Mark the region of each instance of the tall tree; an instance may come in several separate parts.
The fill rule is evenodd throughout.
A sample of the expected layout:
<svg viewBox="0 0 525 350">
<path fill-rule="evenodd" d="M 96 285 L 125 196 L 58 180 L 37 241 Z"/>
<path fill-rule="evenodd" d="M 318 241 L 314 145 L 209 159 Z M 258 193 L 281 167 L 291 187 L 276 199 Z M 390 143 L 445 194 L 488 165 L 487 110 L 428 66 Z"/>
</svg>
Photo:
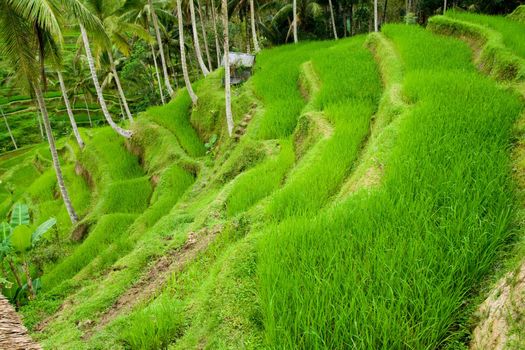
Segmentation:
<svg viewBox="0 0 525 350">
<path fill-rule="evenodd" d="M 254 0 L 250 0 L 250 17 L 251 27 L 252 37 L 254 48 L 254 50 L 256 53 L 260 51 L 260 48 L 257 36 L 255 21 L 255 17 Z"/>
<path fill-rule="evenodd" d="M 133 121 L 133 117 L 128 105 L 126 97 L 123 89 L 121 83 L 116 67 L 111 48 L 109 48 L 107 52 L 110 64 L 110 68 L 114 76 L 121 103 L 122 103 L 127 117 L 130 121 Z"/>
<path fill-rule="evenodd" d="M 0 111 L 3 117 L 7 130 L 12 142 L 15 149 L 18 149 L 18 147 L 16 143 L 16 141 L 10 127 L 6 116 L 1 106 L 0 107 Z"/>
<path fill-rule="evenodd" d="M 196 57 L 199 65 L 205 77 L 209 74 L 209 70 L 207 68 L 204 62 L 201 51 L 200 46 L 198 35 L 198 30 L 197 28 L 195 12 L 193 0 L 187 0 L 189 1 L 189 5 L 192 31 Z"/>
<path fill-rule="evenodd" d="M 98 99 L 100 105 L 104 116 L 109 125 L 120 135 L 129 139 L 132 135 L 132 131 L 124 129 L 117 125 L 113 120 L 109 112 L 98 78 L 88 36 L 87 32 L 83 24 L 80 23 L 81 34 L 86 56 L 94 85 Z"/>
<path fill-rule="evenodd" d="M 74 116 L 70 103 L 66 87 L 64 81 L 62 73 L 60 69 L 57 69 L 57 73 L 62 94 L 67 113 L 72 127 L 75 138 L 81 150 L 84 148 L 84 142 L 79 132 Z"/>
<path fill-rule="evenodd" d="M 228 12 L 228 7 L 227 0 L 222 0 L 222 9 L 223 31 L 224 49 L 223 47 L 224 54 L 225 94 L 225 103 L 227 126 L 229 135 L 231 138 L 234 126 L 231 105 L 231 97 L 230 74 L 229 45 L 229 35 Z"/>
<path fill-rule="evenodd" d="M 169 77 L 168 70 L 164 53 L 163 47 L 158 20 L 154 6 L 152 0 L 148 0 L 149 8 L 150 6 L 150 11 L 155 32 L 159 51 L 161 59 L 161 63 L 164 76 L 165 85 L 170 96 L 174 94 L 174 91 L 171 85 Z"/>
<path fill-rule="evenodd" d="M 43 118 L 54 169 L 57 177 L 57 182 L 66 208 L 73 225 L 78 221 L 78 217 L 74 209 L 65 184 L 55 143 L 51 128 L 43 94 L 40 84 L 44 84 L 45 78 L 45 70 L 40 69 L 44 64 L 46 50 L 44 38 L 58 41 L 62 39 L 58 18 L 52 8 L 41 2 L 13 1 L 0 1 L 0 53 L 8 59 L 16 70 L 16 74 L 20 77 L 19 82 L 27 89 L 33 91 Z M 60 46 L 54 43 L 49 47 L 56 48 Z M 38 60 L 35 53 L 39 53 Z"/>
<path fill-rule="evenodd" d="M 336 27 L 334 15 L 334 12 L 332 4 L 332 0 L 329 0 L 329 7 L 331 16 L 331 20 L 333 31 L 334 37 L 336 40 L 338 39 Z M 254 0 L 250 0 L 252 1 Z M 376 1 L 378 0 L 374 0 Z"/>
<path fill-rule="evenodd" d="M 217 67 L 219 67 L 221 63 L 221 51 L 219 41 L 219 37 L 217 27 L 218 29 L 218 24 L 216 20 L 216 9 L 215 5 L 214 0 L 210 0 L 211 2 L 211 8 L 212 22 L 214 33 L 216 51 L 217 59 Z"/>
<path fill-rule="evenodd" d="M 208 69 L 209 71 L 213 70 L 209 49 L 206 30 L 204 20 L 202 13 L 201 3 L 200 0 L 197 0 L 199 17 L 200 21 L 203 40 L 205 51 L 206 56 L 208 64 Z"/>
<path fill-rule="evenodd" d="M 152 59 L 153 59 L 156 76 L 156 78 L 158 85 L 159 92 L 163 106 L 165 103 L 164 92 L 163 92 L 161 80 L 159 72 L 158 65 L 155 52 L 153 45 L 153 44 L 150 43 L 150 47 L 152 55 Z"/>
<path fill-rule="evenodd" d="M 179 41 L 180 50 L 181 58 L 181 62 L 185 84 L 188 92 L 192 100 L 194 106 L 197 104 L 198 98 L 194 92 L 192 87 L 188 72 L 188 69 L 186 61 L 186 57 L 184 41 L 184 33 L 182 13 L 181 0 L 177 0 L 177 17 L 178 21 Z"/>
<path fill-rule="evenodd" d="M 298 24 L 297 9 L 297 0 L 293 0 L 293 31 L 294 43 L 298 43 L 298 39 L 297 28 Z"/>
</svg>

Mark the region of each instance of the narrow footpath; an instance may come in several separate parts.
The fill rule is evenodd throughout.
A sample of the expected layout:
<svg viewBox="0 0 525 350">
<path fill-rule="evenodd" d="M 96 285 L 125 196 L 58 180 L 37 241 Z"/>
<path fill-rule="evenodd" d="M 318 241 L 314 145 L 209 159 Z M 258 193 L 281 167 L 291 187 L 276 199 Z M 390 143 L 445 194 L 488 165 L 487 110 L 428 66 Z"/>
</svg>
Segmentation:
<svg viewBox="0 0 525 350">
<path fill-rule="evenodd" d="M 12 306 L 3 295 L 0 294 L 0 349 L 19 350 L 41 350 L 42 348 L 32 340 L 17 314 Z"/>
</svg>

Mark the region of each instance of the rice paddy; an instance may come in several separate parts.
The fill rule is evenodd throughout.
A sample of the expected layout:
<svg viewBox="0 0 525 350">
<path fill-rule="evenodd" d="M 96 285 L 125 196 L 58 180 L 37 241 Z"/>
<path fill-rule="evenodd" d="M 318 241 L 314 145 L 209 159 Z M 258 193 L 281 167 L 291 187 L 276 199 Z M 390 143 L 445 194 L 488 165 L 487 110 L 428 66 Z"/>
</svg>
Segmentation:
<svg viewBox="0 0 525 350">
<path fill-rule="evenodd" d="M 521 235 L 519 189 L 513 176 L 512 150 L 516 124 L 524 110 L 523 100 L 516 91 L 484 74 L 473 61 L 472 47 L 466 42 L 412 25 L 388 24 L 374 38 L 363 35 L 338 40 L 285 45 L 260 52 L 253 77 L 233 91 L 234 120 L 241 133 L 238 139 L 229 138 L 225 130 L 221 69 L 193 85 L 201 103 L 194 108 L 186 89 L 179 90 L 169 104 L 150 108 L 136 117 L 133 139 L 125 141 L 107 127 L 81 128 L 87 146 L 81 152 L 68 133 L 58 141 L 66 180 L 82 221 L 73 227 L 57 194 L 57 185 L 46 148 L 37 144 L 0 156 L 0 210 L 5 217 L 16 201 L 28 202 L 35 226 L 53 215 L 59 221 L 53 235 L 46 236 L 38 298 L 19 307 L 26 325 L 45 349 L 263 349 L 409 349 L 468 348 L 477 306 Z M 523 24 L 508 19 L 449 12 L 448 17 L 482 25 L 501 34 L 508 50 L 523 58 Z M 372 163 L 372 171 L 359 171 Z M 362 182 L 352 182 L 357 173 Z"/>
</svg>

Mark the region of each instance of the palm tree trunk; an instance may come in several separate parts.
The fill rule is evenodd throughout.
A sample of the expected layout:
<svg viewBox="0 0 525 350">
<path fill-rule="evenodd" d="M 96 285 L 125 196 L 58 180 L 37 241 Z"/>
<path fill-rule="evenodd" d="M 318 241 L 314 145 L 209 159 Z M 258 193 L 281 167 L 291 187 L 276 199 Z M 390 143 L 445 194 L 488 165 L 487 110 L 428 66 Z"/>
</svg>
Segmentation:
<svg viewBox="0 0 525 350">
<path fill-rule="evenodd" d="M 205 77 L 206 76 L 210 73 L 206 66 L 203 60 L 200 47 L 196 22 L 193 0 L 190 0 L 189 2 L 191 22 L 192 24 L 192 31 L 195 50 L 195 52 L 197 59 L 199 65 Z"/>
<path fill-rule="evenodd" d="M 38 111 L 37 109 L 36 116 L 39 126 L 39 128 L 42 140 L 45 140 L 44 130 L 43 129 L 41 120 L 40 115 Z"/>
<path fill-rule="evenodd" d="M 258 42 L 256 29 L 255 22 L 255 17 L 254 0 L 250 0 L 250 14 L 252 38 L 254 47 L 254 50 L 256 53 L 260 51 L 260 47 Z"/>
<path fill-rule="evenodd" d="M 26 259 L 24 257 L 24 261 L 22 265 L 26 276 L 26 283 L 28 288 L 29 294 L 29 299 L 32 300 L 36 298 L 36 293 L 33 286 L 32 279 L 30 273 L 29 267 Z"/>
<path fill-rule="evenodd" d="M 115 78 L 115 80 L 119 94 L 127 116 L 130 121 L 133 122 L 133 117 L 130 111 L 125 94 L 124 93 L 116 68 L 111 50 L 108 50 L 108 55 L 111 69 Z"/>
<path fill-rule="evenodd" d="M 12 259 L 9 259 L 7 260 L 12 274 L 13 274 L 13 278 L 14 277 L 18 287 L 21 288 L 22 288 L 22 283 L 19 275 Z"/>
<path fill-rule="evenodd" d="M 126 115 L 123 108 L 121 98 L 122 97 L 118 96 L 118 101 L 121 114 L 122 119 L 124 120 L 128 119 L 126 117 Z"/>
<path fill-rule="evenodd" d="M 216 50 L 217 60 L 217 66 L 218 68 L 221 64 L 221 51 L 219 41 L 219 37 L 217 29 L 216 15 L 215 10 L 216 10 L 214 2 L 214 0 L 211 0 L 212 8 L 211 12 L 212 16 L 212 21 L 214 33 Z"/>
<path fill-rule="evenodd" d="M 78 217 L 75 211 L 73 206 L 67 189 L 65 185 L 62 172 L 56 147 L 49 120 L 48 115 L 43 96 L 42 91 L 39 86 L 34 86 L 34 89 L 39 107 L 40 108 L 47 137 L 50 150 L 59 188 L 66 208 L 71 221 L 75 225 L 78 221 Z"/>
<path fill-rule="evenodd" d="M 166 87 L 170 96 L 174 94 L 174 91 L 170 83 L 164 52 L 158 22 L 157 16 L 152 3 L 152 0 L 148 0 L 150 8 L 153 23 L 159 48 L 159 52 L 161 57 L 161 62 L 163 70 L 164 78 Z"/>
<path fill-rule="evenodd" d="M 84 149 L 84 143 L 78 129 L 69 100 L 66 89 L 62 74 L 59 69 L 58 71 L 57 69 L 57 73 L 59 80 L 60 86 L 62 94 L 66 108 L 75 137 L 80 149 Z"/>
<path fill-rule="evenodd" d="M 446 14 L 447 6 L 447 0 L 444 0 L 443 13 L 444 16 Z"/>
<path fill-rule="evenodd" d="M 150 46 L 152 53 L 154 64 L 156 75 L 159 91 L 159 92 L 161 99 L 163 105 L 165 105 L 165 101 L 164 94 L 162 87 L 159 71 L 156 57 L 153 45 L 150 42 Z"/>
<path fill-rule="evenodd" d="M 181 59 L 182 70 L 185 83 L 187 90 L 192 100 L 194 106 L 197 104 L 198 98 L 196 94 L 195 94 L 191 85 L 191 82 L 189 78 L 188 70 L 186 60 L 186 56 L 184 42 L 184 36 L 182 16 L 181 0 L 177 0 L 177 13 L 178 21 L 179 39 Z"/>
<path fill-rule="evenodd" d="M 211 61 L 208 44 L 207 35 L 202 14 L 200 0 L 197 0 L 199 17 L 200 19 L 201 28 L 203 39 L 205 49 L 205 53 L 207 58 L 208 64 L 208 69 L 210 72 L 213 68 L 212 67 Z"/>
<path fill-rule="evenodd" d="M 90 111 L 85 94 L 84 92 L 83 96 L 86 108 L 87 114 L 88 114 L 88 118 L 90 125 L 91 129 L 93 126 L 92 121 L 90 113 Z"/>
<path fill-rule="evenodd" d="M 18 147 L 16 143 L 16 141 L 13 135 L 10 127 L 8 123 L 6 115 L 5 115 L 3 110 L 0 106 L 0 112 L 1 112 L 9 135 L 16 150 Z"/>
<path fill-rule="evenodd" d="M 234 124 L 232 115 L 231 102 L 230 72 L 229 55 L 229 42 L 228 13 L 227 0 L 222 0 L 222 12 L 223 26 L 224 52 L 225 84 L 225 100 L 226 116 L 228 131 L 229 136 L 231 137 L 233 132 Z"/>
<path fill-rule="evenodd" d="M 86 30 L 82 24 L 80 26 L 81 32 L 87 59 L 93 81 L 97 94 L 98 99 L 103 113 L 106 120 L 111 127 L 113 129 L 120 135 L 126 138 L 130 138 L 132 136 L 132 132 L 130 130 L 126 130 L 118 126 L 112 119 L 109 113 L 102 91 L 95 68 L 94 61 L 89 43 L 89 41 Z"/>
<path fill-rule="evenodd" d="M 329 5 L 331 17 L 332 27 L 333 29 L 334 37 L 336 40 L 338 39 L 336 27 L 332 2 L 333 1 L 329 0 Z M 254 1 L 252 0 L 251 0 L 249 1 Z"/>
<path fill-rule="evenodd" d="M 374 0 L 374 31 L 377 32 L 378 32 L 378 0 Z"/>
<path fill-rule="evenodd" d="M 298 43 L 297 27 L 298 23 L 297 14 L 297 0 L 293 0 L 293 29 L 294 43 Z"/>
</svg>

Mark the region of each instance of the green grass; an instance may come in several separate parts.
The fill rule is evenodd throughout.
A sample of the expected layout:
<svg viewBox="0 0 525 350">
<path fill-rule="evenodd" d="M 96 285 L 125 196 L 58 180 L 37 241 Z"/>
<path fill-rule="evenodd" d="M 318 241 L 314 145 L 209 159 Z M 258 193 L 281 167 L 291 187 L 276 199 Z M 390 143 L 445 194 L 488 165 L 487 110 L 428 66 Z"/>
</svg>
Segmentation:
<svg viewBox="0 0 525 350">
<path fill-rule="evenodd" d="M 365 37 L 284 46 L 261 52 L 253 79 L 233 90 L 234 117 L 237 123 L 249 113 L 253 118 L 239 143 L 226 137 L 221 69 L 194 85 L 200 101 L 194 109 L 184 88 L 168 105 L 153 108 L 136 117 L 133 139 L 126 141 L 108 128 L 82 129 L 88 146 L 80 153 L 72 139 L 60 139 L 65 176 L 75 205 L 89 229 L 84 242 L 69 242 L 71 226 L 57 190 L 47 150 L 43 147 L 0 160 L 0 201 L 11 204 L 10 190 L 34 203 L 33 217 L 37 222 L 56 215 L 60 239 L 41 252 L 43 258 L 61 252 L 44 264 L 43 287 L 40 297 L 20 310 L 29 328 L 52 315 L 45 329 L 34 334 L 45 348 L 76 349 L 241 349 L 349 348 L 372 349 L 431 349 L 452 347 L 468 339 L 468 321 L 481 284 L 492 272 L 507 244 L 513 240 L 516 210 L 509 155 L 512 125 L 523 106 L 517 97 L 476 72 L 470 48 L 459 40 L 437 36 L 415 26 L 384 25 L 383 33 L 365 42 Z M 166 273 L 166 281 L 132 307 L 122 309 L 101 328 L 99 322 L 122 294 L 152 272 Z M 357 174 L 367 177 L 367 165 L 381 163 L 380 180 L 372 191 L 343 191 Z M 205 248 L 195 253 L 188 237 L 207 240 Z M 169 256 L 176 263 L 166 272 L 156 262 Z M 208 151 L 202 144 L 217 134 L 217 145 Z M 74 163 L 83 172 L 84 178 L 75 174 Z M 24 122 L 15 131 L 24 132 Z"/>
<path fill-rule="evenodd" d="M 301 112 L 306 103 L 298 88 L 299 68 L 301 63 L 307 61 L 314 52 L 327 48 L 331 44 L 328 42 L 320 42 L 298 45 L 287 45 L 264 51 L 257 56 L 257 74 L 252 78 L 256 94 L 261 98 L 264 105 L 264 116 L 261 121 L 258 131 L 258 136 L 263 139 L 281 138 L 291 135 L 294 129 Z"/>
<path fill-rule="evenodd" d="M 185 323 L 183 310 L 180 302 L 165 296 L 156 299 L 149 305 L 139 310 L 132 315 L 128 321 L 129 323 L 121 335 L 121 341 L 132 349 L 149 349 L 154 350 L 166 348 L 171 343 L 181 334 Z"/>
<path fill-rule="evenodd" d="M 108 185 L 107 189 L 102 198 L 96 211 L 98 215 L 117 212 L 122 213 L 141 213 L 148 208 L 149 200 L 152 191 L 150 181 L 148 177 L 143 177 L 134 179 L 114 182 Z"/>
<path fill-rule="evenodd" d="M 137 214 L 124 214 L 119 213 L 115 214 L 108 214 L 100 217 L 96 226 L 89 234 L 85 241 L 70 255 L 66 258 L 52 270 L 47 272 L 43 277 L 42 281 L 44 288 L 49 289 L 55 288 L 72 277 L 98 255 L 102 253 L 110 244 L 118 239 L 123 234 L 136 218 Z"/>
<path fill-rule="evenodd" d="M 523 23 L 525 23 L 525 5 L 520 5 L 509 15 L 507 16 L 513 20 Z"/>
<path fill-rule="evenodd" d="M 268 211 L 271 216 L 278 219 L 293 215 L 313 212 L 325 205 L 331 196 L 335 194 L 357 157 L 362 144 L 369 132 L 370 120 L 377 107 L 381 87 L 377 68 L 370 52 L 363 46 L 364 38 L 360 37 L 326 50 L 313 58 L 313 64 L 322 82 L 322 87 L 318 95 L 314 99 L 316 107 L 321 109 L 328 120 L 336 128 L 333 136 L 317 144 L 312 158 L 305 164 L 291 175 L 284 187 L 276 193 L 269 206 Z M 356 71 L 355 66 L 361 67 Z"/>
<path fill-rule="evenodd" d="M 271 193 L 281 185 L 286 174 L 294 162 L 294 154 L 290 140 L 282 140 L 280 152 L 277 156 L 268 159 L 250 170 L 243 173 L 236 182 L 230 193 L 226 202 L 227 212 L 230 217 L 248 209 L 257 202 Z"/>
<path fill-rule="evenodd" d="M 467 41 L 472 47 L 474 51 L 474 59 L 477 65 L 482 71 L 498 80 L 507 81 L 519 81 L 524 79 L 525 75 L 525 66 L 523 57 L 517 55 L 505 45 L 505 37 L 501 33 L 481 24 L 460 20 L 447 16 L 434 16 L 429 21 L 428 28 L 433 32 L 450 36 L 454 36 Z M 507 36 L 514 40 L 517 34 L 511 31 Z"/>
<path fill-rule="evenodd" d="M 180 144 L 188 154 L 193 157 L 201 156 L 205 154 L 205 150 L 204 145 L 193 128 L 189 120 L 190 110 L 192 103 L 187 90 L 183 89 L 177 92 L 177 96 L 171 102 L 164 106 L 150 108 L 147 112 L 149 119 L 161 125 L 172 132 L 177 138 Z"/>
<path fill-rule="evenodd" d="M 525 58 L 525 41 L 523 38 L 525 31 L 525 23 L 514 21 L 504 17 L 496 16 L 491 16 L 471 13 L 450 11 L 451 12 L 447 12 L 447 16 L 464 21 L 482 25 L 497 31 L 503 35 L 503 44 L 515 52 L 520 57 Z"/>
<path fill-rule="evenodd" d="M 267 228 L 259 246 L 259 273 L 261 305 L 263 311 L 267 345 L 274 348 L 403 348 L 430 349 L 442 347 L 464 336 L 462 327 L 469 311 L 464 305 L 496 261 L 498 254 L 512 234 L 510 223 L 514 214 L 508 150 L 511 127 L 521 108 L 519 100 L 513 95 L 500 89 L 491 81 L 468 69 L 468 47 L 452 39 L 437 38 L 444 46 L 428 46 L 436 38 L 416 28 L 389 26 L 384 30 L 394 41 L 404 61 L 408 61 L 404 92 L 415 106 L 401 125 L 390 166 L 386 169 L 383 188 L 371 193 L 359 193 L 345 202 L 317 215 L 293 217 Z M 433 65 L 413 59 L 423 55 L 448 61 Z M 451 45 L 461 53 L 445 50 Z"/>
</svg>

